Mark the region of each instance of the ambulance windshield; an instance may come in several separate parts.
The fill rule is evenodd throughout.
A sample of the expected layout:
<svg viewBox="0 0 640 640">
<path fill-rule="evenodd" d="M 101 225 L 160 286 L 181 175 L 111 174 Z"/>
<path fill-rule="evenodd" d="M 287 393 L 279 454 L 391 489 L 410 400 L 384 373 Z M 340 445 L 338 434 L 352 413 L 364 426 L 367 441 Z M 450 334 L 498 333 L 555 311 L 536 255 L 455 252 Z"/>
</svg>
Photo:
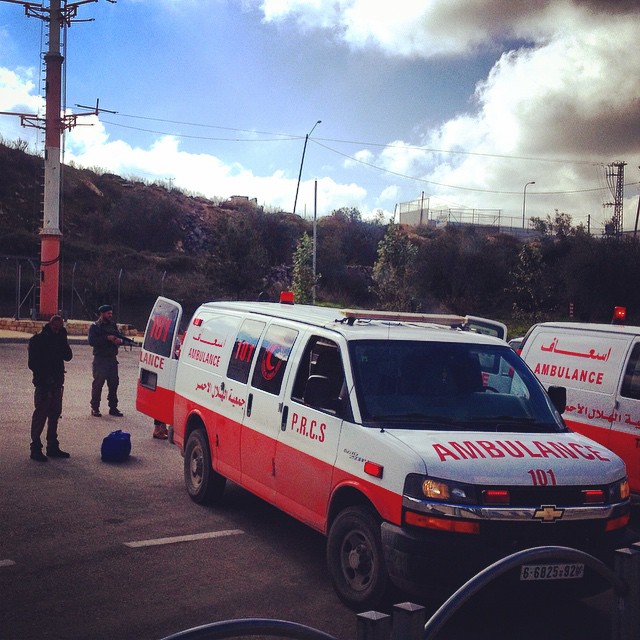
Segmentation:
<svg viewBox="0 0 640 640">
<path fill-rule="evenodd" d="M 357 396 L 363 423 L 367 426 L 424 429 L 448 429 L 509 432 L 559 432 L 567 429 L 538 382 L 514 351 L 507 346 L 438 342 L 365 340 L 350 342 L 350 348 Z"/>
</svg>

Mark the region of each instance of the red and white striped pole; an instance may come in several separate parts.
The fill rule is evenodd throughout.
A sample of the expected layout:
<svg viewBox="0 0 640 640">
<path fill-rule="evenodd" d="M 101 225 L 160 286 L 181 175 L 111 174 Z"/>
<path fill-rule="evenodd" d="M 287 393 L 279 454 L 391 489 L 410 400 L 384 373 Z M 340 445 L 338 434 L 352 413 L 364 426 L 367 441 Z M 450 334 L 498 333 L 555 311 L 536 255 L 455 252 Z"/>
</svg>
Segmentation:
<svg viewBox="0 0 640 640">
<path fill-rule="evenodd" d="M 46 71 L 46 118 L 44 174 L 44 202 L 43 225 L 41 233 L 40 300 L 40 317 L 46 317 L 58 312 L 61 231 L 59 227 L 60 211 L 61 157 L 62 120 L 61 115 L 61 86 L 63 57 L 60 51 L 61 17 L 60 0 L 50 0 L 49 23 L 49 48 L 45 55 Z"/>
</svg>

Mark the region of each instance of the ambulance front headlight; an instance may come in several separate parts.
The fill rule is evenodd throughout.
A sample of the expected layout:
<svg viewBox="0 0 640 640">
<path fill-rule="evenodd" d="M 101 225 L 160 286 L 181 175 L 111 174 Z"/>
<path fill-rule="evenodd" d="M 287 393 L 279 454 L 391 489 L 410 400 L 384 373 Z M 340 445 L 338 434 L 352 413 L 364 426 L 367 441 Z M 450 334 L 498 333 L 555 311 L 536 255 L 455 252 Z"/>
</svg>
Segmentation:
<svg viewBox="0 0 640 640">
<path fill-rule="evenodd" d="M 410 474 L 406 479 L 404 493 L 408 496 L 416 499 L 459 504 L 473 504 L 477 503 L 477 493 L 474 486 L 458 482 L 414 474 Z"/>
</svg>

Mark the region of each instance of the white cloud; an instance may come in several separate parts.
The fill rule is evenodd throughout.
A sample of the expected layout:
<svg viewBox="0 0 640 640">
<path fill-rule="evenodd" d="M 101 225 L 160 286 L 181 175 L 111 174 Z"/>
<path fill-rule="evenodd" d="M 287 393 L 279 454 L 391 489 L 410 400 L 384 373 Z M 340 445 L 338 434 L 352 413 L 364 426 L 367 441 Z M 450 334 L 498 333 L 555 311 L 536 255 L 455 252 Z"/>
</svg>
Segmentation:
<svg viewBox="0 0 640 640">
<path fill-rule="evenodd" d="M 398 202 L 397 201 L 399 191 L 399 187 L 396 185 L 391 185 L 382 190 L 377 199 L 378 204 L 386 204 Z"/>
<path fill-rule="evenodd" d="M 635 50 L 640 34 L 639 2 L 600 2 L 596 0 L 532 0 L 524 4 L 507 0 L 406 0 L 401 3 L 373 3 L 368 0 L 264 0 L 261 5 L 267 21 L 295 20 L 306 27 L 328 28 L 353 48 L 376 47 L 391 56 L 420 57 L 467 55 L 481 48 L 494 49 L 507 42 L 521 41 L 522 47 L 503 53 L 486 79 L 479 82 L 475 98 L 477 109 L 453 118 L 425 134 L 418 144 L 428 148 L 467 152 L 463 154 L 440 155 L 423 152 L 407 142 L 394 141 L 376 157 L 362 150 L 356 158 L 394 173 L 424 177 L 424 188 L 447 199 L 454 206 L 500 208 L 517 218 L 520 214 L 523 185 L 535 178 L 536 186 L 531 189 L 531 215 L 541 215 L 565 208 L 577 218 L 595 214 L 596 218 L 610 217 L 611 211 L 602 210 L 602 202 L 612 198 L 608 190 L 585 191 L 605 185 L 603 165 L 625 159 L 634 173 L 640 156 L 640 58 L 628 53 Z M 554 162 L 535 162 L 526 158 L 558 160 Z M 636 172 L 628 181 L 638 182 Z"/>
<path fill-rule="evenodd" d="M 520 218 L 524 183 L 534 179 L 537 185 L 531 188 L 527 216 L 552 214 L 555 208 L 565 209 L 578 220 L 591 215 L 600 220 L 611 215 L 611 210 L 602 210 L 602 203 L 612 197 L 608 191 L 585 191 L 605 184 L 603 165 L 618 160 L 628 160 L 633 182 L 638 182 L 636 168 L 640 157 L 640 58 L 626 54 L 633 49 L 640 36 L 640 23 L 625 16 L 612 15 L 595 17 L 575 7 L 566 28 L 548 34 L 539 44 L 504 53 L 476 91 L 477 110 L 453 118 L 425 134 L 421 142 L 426 148 L 465 152 L 447 155 L 429 154 L 400 141 L 391 143 L 374 162 L 392 171 L 407 175 L 424 175 L 428 192 L 444 197 L 455 206 L 504 209 L 505 214 Z M 534 157 L 558 162 L 532 161 Z"/>
<path fill-rule="evenodd" d="M 570 25 L 576 15 L 582 15 L 596 23 L 604 17 L 618 12 L 622 15 L 634 13 L 638 8 L 636 2 L 589 0 L 530 0 L 526 3 L 507 0 L 405 0 L 401 2 L 374 2 L 370 0 L 253 0 L 263 12 L 265 21 L 272 22 L 294 20 L 306 28 L 330 29 L 353 47 L 376 46 L 391 55 L 426 57 L 467 54 L 481 47 L 494 47 L 497 41 L 518 39 L 538 41 L 566 25 Z M 252 0 L 244 0 L 243 4 L 250 4 Z"/>
<path fill-rule="evenodd" d="M 286 177 L 281 170 L 265 176 L 255 175 L 252 170 L 237 163 L 227 164 L 211 154 L 193 154 L 181 150 L 179 140 L 171 135 L 159 138 L 147 149 L 135 148 L 120 140 L 110 141 L 102 124 L 95 119 L 93 127 L 77 127 L 67 137 L 65 160 L 81 166 L 92 167 L 125 176 L 162 181 L 170 180 L 173 186 L 211 198 L 218 197 L 226 198 L 235 195 L 244 195 L 257 199 L 259 203 L 269 207 L 279 207 L 288 211 L 292 210 L 297 180 Z M 367 190 L 355 184 L 340 184 L 329 178 L 317 180 L 318 188 L 317 201 L 318 211 L 324 213 L 343 206 L 364 206 Z M 296 213 L 313 215 L 315 180 L 301 181 Z"/>
<path fill-rule="evenodd" d="M 33 80 L 34 74 L 33 70 L 22 68 L 14 71 L 0 67 L 0 111 L 18 114 L 44 114 L 44 102 L 40 96 L 34 94 L 36 86 Z M 34 146 L 37 137 L 38 129 L 21 127 L 21 118 L 16 115 L 0 115 L 1 123 L 1 134 L 8 142 L 19 138 L 28 141 Z"/>
</svg>

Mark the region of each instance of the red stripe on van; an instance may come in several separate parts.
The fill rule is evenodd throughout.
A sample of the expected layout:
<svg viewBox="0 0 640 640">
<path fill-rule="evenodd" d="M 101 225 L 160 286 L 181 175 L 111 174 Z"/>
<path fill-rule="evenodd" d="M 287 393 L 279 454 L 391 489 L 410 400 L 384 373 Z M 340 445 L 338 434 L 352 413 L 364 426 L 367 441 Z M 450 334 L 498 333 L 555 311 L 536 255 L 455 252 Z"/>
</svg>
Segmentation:
<svg viewBox="0 0 640 640">
<path fill-rule="evenodd" d="M 177 445 L 184 448 L 184 430 L 188 416 L 196 413 L 207 427 L 213 467 L 216 471 L 297 519 L 325 534 L 330 497 L 343 488 L 354 489 L 365 495 L 384 519 L 399 525 L 401 521 L 402 496 L 382 486 L 380 481 L 370 481 L 336 468 L 331 464 L 280 442 L 258 431 L 244 427 L 238 422 L 225 417 L 181 396 L 176 396 L 174 438 Z M 241 461 L 241 441 L 245 456 Z M 276 461 L 274 475 L 274 456 Z M 241 469 L 241 462 L 246 466 Z"/>
</svg>

